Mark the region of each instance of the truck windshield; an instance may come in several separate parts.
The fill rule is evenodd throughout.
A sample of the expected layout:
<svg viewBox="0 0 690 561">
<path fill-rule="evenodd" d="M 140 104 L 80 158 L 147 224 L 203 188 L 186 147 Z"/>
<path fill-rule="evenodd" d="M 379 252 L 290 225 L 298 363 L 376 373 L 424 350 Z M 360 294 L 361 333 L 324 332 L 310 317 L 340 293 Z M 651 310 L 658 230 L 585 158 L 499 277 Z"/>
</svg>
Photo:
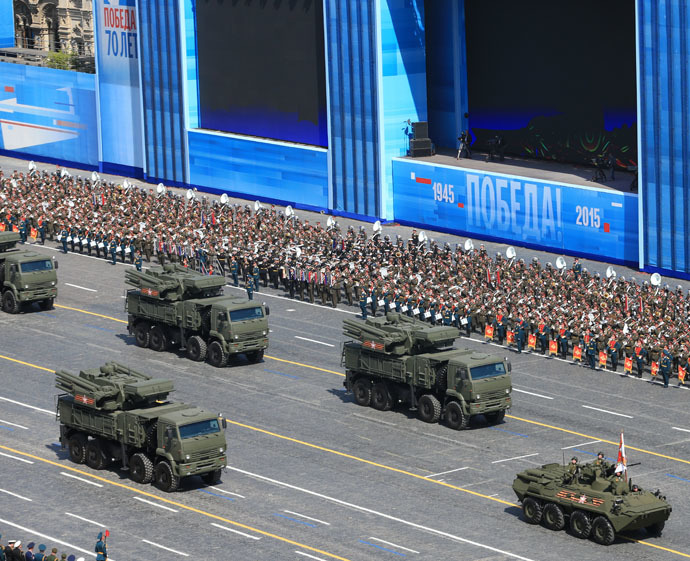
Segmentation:
<svg viewBox="0 0 690 561">
<path fill-rule="evenodd" d="M 26 262 L 20 264 L 21 272 L 26 273 L 36 272 L 43 271 L 52 270 L 53 266 L 51 260 L 42 260 L 38 261 Z"/>
<path fill-rule="evenodd" d="M 484 365 L 471 368 L 471 376 L 473 380 L 481 379 L 503 375 L 507 373 L 505 366 L 503 362 L 499 362 L 497 363 Z"/>
<path fill-rule="evenodd" d="M 236 322 L 249 320 L 263 318 L 264 316 L 262 308 L 258 307 L 243 309 L 237 310 L 233 310 L 229 312 L 231 322 Z"/>
<path fill-rule="evenodd" d="M 211 420 L 200 421 L 198 422 L 180 426 L 179 429 L 180 436 L 182 439 L 193 438 L 193 437 L 216 433 L 220 430 L 218 419 L 209 419 Z"/>
</svg>

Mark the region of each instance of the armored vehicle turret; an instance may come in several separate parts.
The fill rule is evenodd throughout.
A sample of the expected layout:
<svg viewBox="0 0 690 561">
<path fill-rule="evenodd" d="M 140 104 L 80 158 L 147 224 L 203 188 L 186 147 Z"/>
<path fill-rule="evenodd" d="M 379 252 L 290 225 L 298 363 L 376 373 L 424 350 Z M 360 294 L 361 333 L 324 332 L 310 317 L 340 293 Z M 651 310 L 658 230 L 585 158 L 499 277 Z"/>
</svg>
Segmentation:
<svg viewBox="0 0 690 561">
<path fill-rule="evenodd" d="M 176 264 L 162 267 L 152 267 L 144 271 L 128 270 L 126 274 L 126 283 L 135 288 L 128 290 L 125 307 L 128 314 L 128 332 L 134 335 L 138 346 L 163 351 L 175 347 L 185 348 L 189 358 L 196 361 L 208 360 L 213 366 L 223 367 L 231 355 L 244 353 L 251 362 L 260 362 L 268 345 L 268 306 L 239 297 L 223 295 L 224 276 L 205 275 Z"/>
<path fill-rule="evenodd" d="M 550 529 L 558 531 L 569 525 L 572 534 L 580 539 L 590 538 L 601 545 L 609 545 L 614 542 L 616 533 L 644 528 L 651 536 L 661 535 L 665 522 L 671 514 L 671 506 L 660 493 L 642 489 L 628 480 L 609 473 L 592 464 L 587 464 L 574 470 L 553 462 L 538 468 L 528 469 L 518 474 L 512 488 L 522 503 L 524 519 L 531 524 L 542 524 Z"/>
<path fill-rule="evenodd" d="M 388 410 L 400 403 L 410 406 L 426 422 L 438 422 L 442 417 L 452 429 L 468 428 L 471 417 L 483 415 L 490 424 L 500 423 L 511 404 L 511 367 L 508 360 L 467 349 L 453 349 L 454 340 L 459 336 L 459 331 L 452 327 L 439 326 L 435 327 L 398 313 L 389 313 L 384 317 L 370 318 L 366 320 L 346 319 L 343 324 L 344 334 L 354 339 L 343 345 L 341 364 L 346 368 L 345 388 L 353 393 L 355 402 L 363 406 L 371 406 L 380 410 Z"/>
<path fill-rule="evenodd" d="M 149 483 L 153 480 L 163 491 L 174 491 L 183 477 L 199 474 L 209 485 L 218 482 L 226 462 L 225 421 L 194 406 L 167 401 L 167 397 L 174 390 L 172 380 L 156 379 L 118 363 L 112 362 L 100 367 L 73 374 L 66 371 L 56 371 L 56 387 L 64 393 L 58 396 L 57 411 L 60 422 L 60 440 L 62 447 L 68 447 L 70 459 L 76 463 L 85 463 L 95 470 L 102 469 L 117 460 L 128 470 L 132 479 L 139 483 Z"/>
<path fill-rule="evenodd" d="M 56 271 L 58 264 L 56 260 L 31 250 L 17 249 L 16 245 L 21 238 L 18 232 L 0 232 L 0 288 L 2 308 L 7 313 L 18 313 L 23 305 L 38 302 L 43 310 L 51 309 L 57 296 L 57 276 Z"/>
</svg>

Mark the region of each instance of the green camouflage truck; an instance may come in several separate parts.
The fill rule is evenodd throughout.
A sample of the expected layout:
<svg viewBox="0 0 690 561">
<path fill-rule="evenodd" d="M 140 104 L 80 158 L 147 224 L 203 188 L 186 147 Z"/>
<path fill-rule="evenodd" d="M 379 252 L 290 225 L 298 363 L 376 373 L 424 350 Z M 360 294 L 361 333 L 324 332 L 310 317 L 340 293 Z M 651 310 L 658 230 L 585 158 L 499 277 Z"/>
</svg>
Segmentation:
<svg viewBox="0 0 690 561">
<path fill-rule="evenodd" d="M 135 482 L 145 484 L 154 481 L 157 487 L 167 492 L 175 491 L 183 477 L 200 475 L 207 484 L 216 484 L 220 479 L 222 470 L 227 464 L 226 459 L 225 420 L 191 405 L 167 401 L 167 397 L 173 390 L 172 380 L 155 379 L 112 361 L 98 368 L 81 371 L 77 376 L 65 371 L 56 371 L 56 387 L 66 393 L 59 395 L 57 402 L 57 415 L 60 422 L 60 442 L 63 448 L 67 447 L 71 461 L 80 464 L 85 463 L 94 470 L 104 469 L 114 461 L 120 462 Z"/>
<path fill-rule="evenodd" d="M 164 352 L 177 346 L 186 349 L 187 357 L 196 361 L 208 360 L 211 365 L 218 367 L 226 366 L 229 356 L 244 353 L 251 363 L 262 361 L 264 351 L 268 346 L 268 306 L 240 297 L 223 295 L 225 277 L 216 275 L 205 275 L 176 264 L 170 264 L 163 267 L 152 267 L 143 272 L 132 270 L 126 271 L 126 283 L 136 288 L 127 291 L 125 308 L 128 313 L 128 332 L 133 334 L 138 346 Z"/>
<path fill-rule="evenodd" d="M 472 417 L 482 414 L 491 425 L 501 422 L 511 404 L 511 366 L 508 360 L 466 349 L 453 349 L 453 343 L 460 333 L 455 327 L 433 326 L 397 313 L 389 313 L 384 317 L 369 318 L 365 321 L 354 319 L 344 319 L 344 334 L 354 340 L 343 344 L 341 364 L 346 368 L 345 388 L 353 392 L 355 403 L 381 410 L 388 410 L 400 403 L 417 410 L 419 418 L 433 424 L 443 418 L 449 427 L 458 430 L 467 428 Z"/>
<path fill-rule="evenodd" d="M 2 308 L 5 312 L 13 314 L 19 313 L 23 305 L 29 305 L 34 302 L 38 302 L 41 308 L 45 310 L 51 309 L 57 296 L 57 261 L 39 253 L 28 249 L 19 249 L 15 247 L 21 238 L 18 232 L 0 232 L 0 284 Z"/>
</svg>

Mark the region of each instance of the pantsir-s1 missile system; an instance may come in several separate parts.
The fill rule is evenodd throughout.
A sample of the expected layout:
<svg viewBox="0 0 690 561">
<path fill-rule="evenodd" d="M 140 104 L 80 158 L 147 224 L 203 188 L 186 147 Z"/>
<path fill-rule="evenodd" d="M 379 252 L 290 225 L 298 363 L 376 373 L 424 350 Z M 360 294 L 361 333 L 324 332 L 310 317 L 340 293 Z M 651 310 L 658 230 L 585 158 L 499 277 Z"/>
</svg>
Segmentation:
<svg viewBox="0 0 690 561">
<path fill-rule="evenodd" d="M 589 537 L 599 544 L 610 545 L 615 539 L 615 535 L 620 532 L 645 528 L 650 535 L 656 536 L 660 535 L 671 512 L 671 506 L 660 493 L 641 489 L 630 480 L 625 481 L 623 477 L 607 476 L 605 472 L 592 464 L 586 464 L 572 473 L 568 467 L 554 463 L 526 470 L 518 474 L 513 484 L 513 489 L 522 503 L 524 519 L 531 524 L 543 523 L 547 528 L 558 531 L 569 525 L 572 534 L 578 538 L 585 539 Z"/>
<path fill-rule="evenodd" d="M 126 271 L 126 283 L 136 288 L 127 291 L 126 308 L 128 315 L 128 331 L 134 335 L 138 346 L 151 348 L 157 351 L 164 351 L 174 346 L 186 348 L 187 356 L 196 361 L 208 360 L 213 366 L 223 367 L 231 355 L 244 353 L 251 362 L 260 362 L 268 345 L 268 306 L 242 298 L 223 295 L 224 276 L 204 275 L 176 264 L 160 267 L 152 267 L 143 272 L 132 270 Z"/>
<path fill-rule="evenodd" d="M 18 232 L 0 232 L 0 288 L 2 307 L 5 312 L 15 314 L 19 312 L 23 304 L 38 302 L 42 309 L 47 310 L 53 307 L 54 300 L 57 296 L 57 261 L 34 251 L 14 248 L 21 238 Z"/>
<path fill-rule="evenodd" d="M 172 380 L 154 379 L 120 364 L 112 362 L 98 368 L 82 371 L 77 375 L 64 371 L 56 371 L 56 388 L 68 393 L 58 396 L 57 411 L 60 422 L 60 440 L 62 447 L 68 447 L 70 459 L 76 463 L 85 463 L 93 469 L 102 469 L 114 461 L 120 461 L 135 482 L 148 484 L 153 480 L 158 487 L 167 492 L 176 491 L 181 478 L 200 474 L 207 484 L 217 483 L 226 464 L 225 420 L 191 405 L 166 401 L 168 394 L 174 390 Z"/>
<path fill-rule="evenodd" d="M 468 428 L 471 417 L 482 414 L 492 424 L 500 422 L 511 405 L 511 367 L 507 360 L 466 349 L 461 350 L 451 347 L 460 333 L 455 327 L 440 326 L 434 327 L 401 314 L 389 313 L 384 317 L 369 318 L 365 321 L 350 319 L 344 320 L 344 334 L 356 340 L 345 343 L 342 352 L 342 364 L 346 369 L 345 388 L 353 392 L 356 403 L 380 410 L 389 410 L 400 402 L 417 409 L 420 419 L 431 424 L 444 418 L 447 425 L 454 429 Z"/>
</svg>

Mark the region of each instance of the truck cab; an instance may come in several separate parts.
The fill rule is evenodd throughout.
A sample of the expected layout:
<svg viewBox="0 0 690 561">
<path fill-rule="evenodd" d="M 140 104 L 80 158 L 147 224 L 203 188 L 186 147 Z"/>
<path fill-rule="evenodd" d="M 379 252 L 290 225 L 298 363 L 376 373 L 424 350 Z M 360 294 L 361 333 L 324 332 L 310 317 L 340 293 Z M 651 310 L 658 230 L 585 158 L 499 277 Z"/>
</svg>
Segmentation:
<svg viewBox="0 0 690 561">
<path fill-rule="evenodd" d="M 512 383 L 510 374 L 511 368 L 510 362 L 482 353 L 472 352 L 450 360 L 448 364 L 448 384 L 447 395 L 451 398 L 456 399 L 462 404 L 466 415 L 484 414 L 507 409 L 511 406 Z"/>
<path fill-rule="evenodd" d="M 227 299 L 223 302 L 212 306 L 210 336 L 221 336 L 228 346 L 228 353 L 249 352 L 266 348 L 268 344 L 268 324 L 266 316 L 271 312 L 268 307 L 262 304 L 239 300 L 235 302 L 228 303 Z"/>
<path fill-rule="evenodd" d="M 0 289 L 2 293 L 2 305 L 5 312 L 18 314 L 21 304 L 34 302 L 38 301 L 43 309 L 51 309 L 57 294 L 57 261 L 35 252 L 19 250 L 12 250 L 0 253 Z"/>
</svg>

